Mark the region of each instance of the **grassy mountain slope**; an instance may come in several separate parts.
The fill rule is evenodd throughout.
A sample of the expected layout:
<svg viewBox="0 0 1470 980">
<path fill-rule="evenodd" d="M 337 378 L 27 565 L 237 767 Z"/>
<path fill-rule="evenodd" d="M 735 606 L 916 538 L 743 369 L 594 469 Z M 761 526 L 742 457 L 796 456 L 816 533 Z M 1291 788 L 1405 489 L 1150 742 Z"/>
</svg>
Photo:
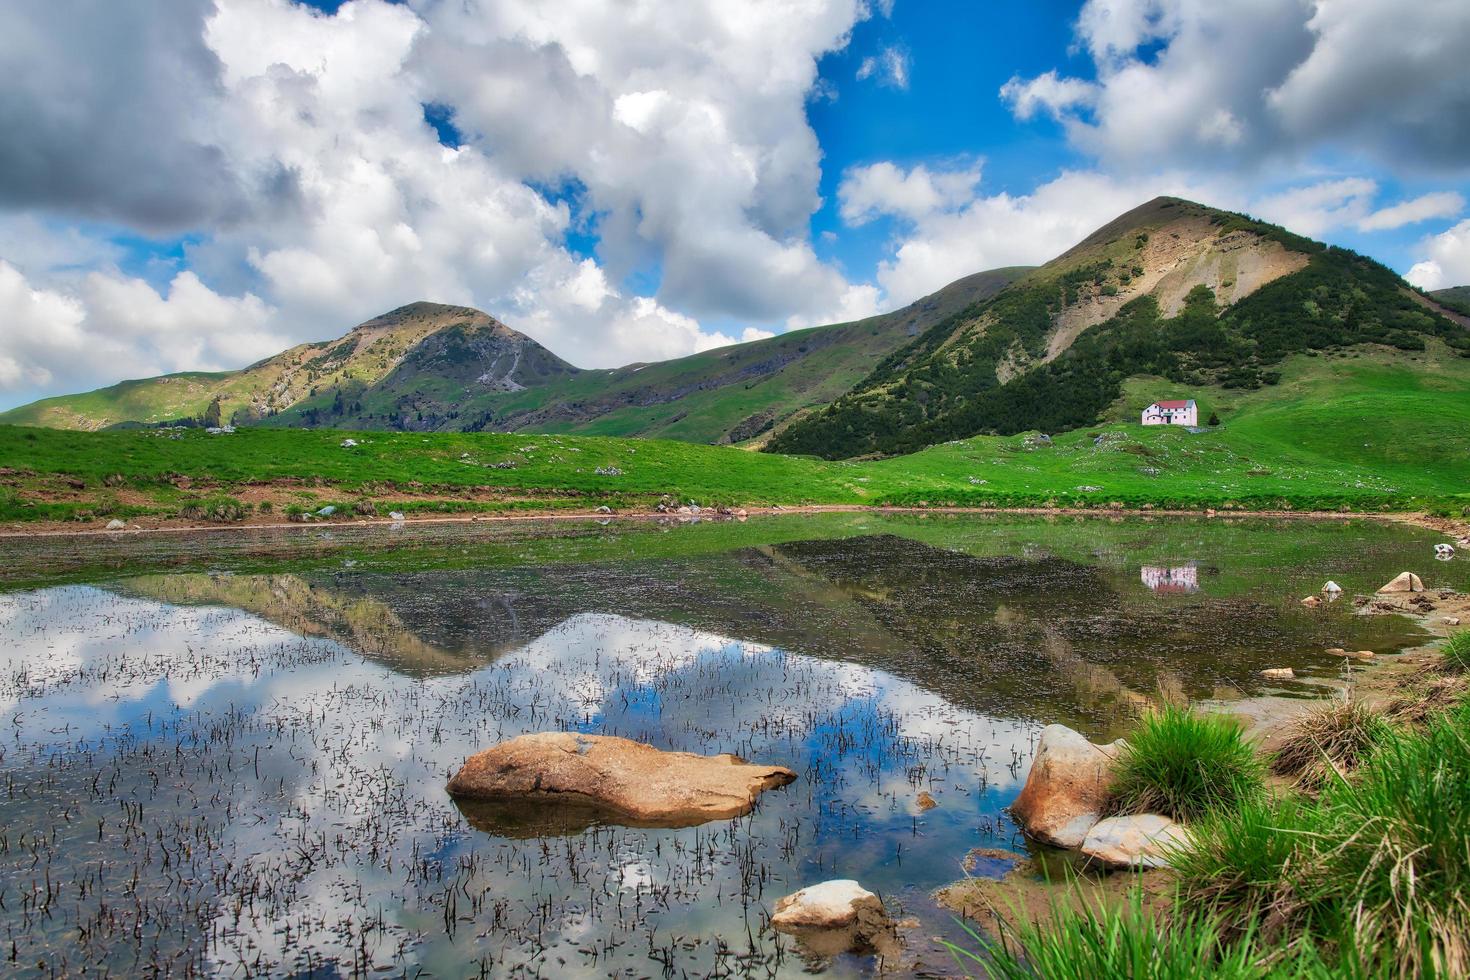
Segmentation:
<svg viewBox="0 0 1470 980">
<path fill-rule="evenodd" d="M 1137 425 L 1137 412 L 1153 398 L 1180 393 L 1176 383 L 1162 378 L 1132 378 L 1102 413 L 1115 420 L 1057 435 L 1049 444 L 1027 435 L 974 437 L 938 445 L 911 455 L 864 462 L 830 462 L 671 441 L 559 435 L 379 432 L 360 434 L 358 447 L 342 448 L 340 432 L 246 428 L 232 435 L 154 431 L 75 432 L 0 426 L 0 522 L 72 519 L 100 524 L 113 515 L 146 521 L 190 516 L 231 501 L 246 512 L 269 503 L 277 517 L 287 509 L 335 504 L 347 515 L 360 503 L 412 513 L 648 506 L 664 493 L 708 505 L 801 503 L 1011 506 L 1022 505 L 1394 509 L 1429 508 L 1459 514 L 1470 505 L 1470 359 L 1432 338 L 1421 352 L 1369 344 L 1331 353 L 1298 353 L 1281 361 L 1279 383 L 1249 389 L 1210 385 L 1189 387 L 1205 413 L 1218 412 L 1223 424 L 1198 432 Z"/>
<path fill-rule="evenodd" d="M 1466 316 L 1470 316 L 1470 284 L 1430 291 L 1429 295 L 1436 301 L 1453 312 Z"/>
<path fill-rule="evenodd" d="M 966 277 L 900 310 L 856 322 L 808 329 L 664 362 L 593 371 L 579 370 L 528 338 L 475 309 L 416 303 L 361 324 L 340 340 L 302 345 L 240 371 L 183 374 L 126 382 L 88 393 L 50 398 L 0 414 L 0 423 L 94 430 L 129 421 L 151 424 L 199 416 L 218 397 L 224 420 L 287 427 L 437 431 L 534 431 L 653 436 L 699 442 L 738 442 L 770 430 L 798 412 L 833 400 L 870 372 L 881 359 L 938 321 L 991 296 L 1026 269 L 998 269 Z"/>
<path fill-rule="evenodd" d="M 200 416 L 215 398 L 221 399 L 221 419 L 247 422 L 284 410 L 308 398 L 325 397 L 329 406 L 341 391 L 345 398 L 404 371 L 444 370 L 446 364 L 456 363 L 480 377 L 482 385 L 499 390 L 517 390 L 576 373 L 576 369 L 529 339 L 475 309 L 417 302 L 362 323 L 338 340 L 303 344 L 238 371 L 178 374 L 125 382 L 91 392 L 49 398 L 0 414 L 0 422 L 61 428 L 97 429 L 128 421 L 151 424 Z"/>
<path fill-rule="evenodd" d="M 669 361 L 581 372 L 514 393 L 466 385 L 450 370 L 410 374 L 400 371 L 349 397 L 347 411 L 334 410 L 335 392 L 326 390 L 270 420 L 273 425 L 329 426 L 346 429 L 401 429 L 417 431 L 529 431 L 668 438 L 707 443 L 739 442 L 762 434 L 802 409 L 830 402 L 871 371 L 880 360 L 937 321 L 990 296 L 1026 270 L 998 269 L 966 277 L 900 310 L 859 321 L 795 331 L 771 338 L 712 350 Z"/>
<path fill-rule="evenodd" d="M 1093 423 L 1134 375 L 1158 375 L 1191 389 L 1212 385 L 1250 389 L 1279 380 L 1278 362 L 1290 354 L 1372 342 L 1421 351 L 1428 336 L 1470 354 L 1470 333 L 1421 301 L 1391 270 L 1347 251 L 1324 246 L 1261 222 L 1177 199 L 1159 198 L 1122 216 L 1055 260 L 1035 270 L 995 296 L 937 325 L 885 361 L 849 394 L 776 435 L 768 449 L 833 458 L 911 452 L 928 445 L 985 432 L 1064 431 Z"/>
</svg>

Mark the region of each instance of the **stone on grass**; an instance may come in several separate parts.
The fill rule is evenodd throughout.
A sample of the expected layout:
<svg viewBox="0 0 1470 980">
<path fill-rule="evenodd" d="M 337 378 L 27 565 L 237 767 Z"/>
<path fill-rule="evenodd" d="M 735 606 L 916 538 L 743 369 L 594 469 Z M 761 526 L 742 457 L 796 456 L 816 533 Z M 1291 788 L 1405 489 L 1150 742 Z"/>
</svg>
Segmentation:
<svg viewBox="0 0 1470 980">
<path fill-rule="evenodd" d="M 448 784 L 447 791 L 456 798 L 482 800 L 534 800 L 594 807 L 624 821 L 664 826 L 692 826 L 712 820 L 735 817 L 750 812 L 759 793 L 788 784 L 797 777 L 792 770 L 779 766 L 750 764 L 731 754 L 709 756 L 667 751 L 619 737 L 553 732 L 523 735 L 498 744 L 469 758 Z"/>
<path fill-rule="evenodd" d="M 1154 814 L 1108 817 L 1096 824 L 1087 835 L 1081 847 L 1082 853 L 1105 866 L 1116 869 L 1133 868 L 1145 869 L 1167 866 L 1166 848 L 1186 844 L 1188 839 L 1185 828 L 1166 817 Z"/>
<path fill-rule="evenodd" d="M 1263 678 L 1277 680 L 1284 680 L 1293 679 L 1295 676 L 1293 669 L 1289 667 L 1283 668 L 1268 668 L 1261 671 L 1260 673 Z"/>
<path fill-rule="evenodd" d="M 1092 743 L 1080 734 L 1064 726 L 1053 724 L 1043 729 L 1034 759 L 1023 790 L 1010 807 L 1011 813 L 1029 836 L 1046 843 L 1061 847 L 1074 848 L 1081 844 L 1087 833 L 1099 819 L 1108 795 L 1112 761 L 1122 747 L 1122 740 L 1101 746 Z"/>
<path fill-rule="evenodd" d="M 1326 594 L 1337 594 L 1343 591 L 1341 587 L 1334 581 L 1329 580 L 1324 586 L 1321 591 Z"/>
<path fill-rule="evenodd" d="M 1321 605 L 1321 601 L 1317 596 L 1313 595 L 1302 598 L 1300 602 L 1303 606 L 1314 607 Z"/>
<path fill-rule="evenodd" d="M 106 530 L 114 531 L 121 530 L 126 528 L 126 523 L 119 519 L 114 518 L 107 523 Z"/>
<path fill-rule="evenodd" d="M 1424 590 L 1422 581 L 1415 573 L 1405 571 L 1401 573 L 1388 583 L 1379 589 L 1378 593 L 1397 593 L 1420 592 Z"/>
</svg>

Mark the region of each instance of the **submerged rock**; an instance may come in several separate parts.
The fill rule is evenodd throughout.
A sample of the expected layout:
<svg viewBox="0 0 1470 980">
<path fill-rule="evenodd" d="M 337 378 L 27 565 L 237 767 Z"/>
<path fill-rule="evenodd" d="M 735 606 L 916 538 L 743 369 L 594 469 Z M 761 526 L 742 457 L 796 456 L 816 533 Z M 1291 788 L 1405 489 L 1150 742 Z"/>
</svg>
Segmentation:
<svg viewBox="0 0 1470 980">
<path fill-rule="evenodd" d="M 797 775 L 787 767 L 754 765 L 730 754 L 710 756 L 665 751 L 623 738 L 558 732 L 525 735 L 505 741 L 471 757 L 447 785 L 448 792 L 457 798 L 483 800 L 534 800 L 595 807 L 620 820 L 668 826 L 691 826 L 712 820 L 734 817 L 749 812 L 760 792 L 789 784 Z"/>
<path fill-rule="evenodd" d="M 1091 828 L 1101 817 L 1101 812 L 1108 795 L 1112 762 L 1123 745 L 1121 740 L 1102 746 L 1093 744 L 1080 734 L 1064 726 L 1054 724 L 1044 727 L 1024 788 L 1010 807 L 1011 813 L 1030 837 L 1056 846 L 1074 848 L 1081 844 Z"/>
<path fill-rule="evenodd" d="M 880 899 L 852 879 L 837 879 L 806 887 L 777 901 L 770 923 L 776 930 L 797 936 L 805 947 L 822 956 L 834 956 L 847 951 L 874 952 L 889 956 L 897 949 L 896 930 Z"/>
<path fill-rule="evenodd" d="M 1086 836 L 1081 848 L 1083 854 L 1111 868 L 1159 868 L 1167 865 L 1166 848 L 1187 844 L 1188 838 L 1185 828 L 1166 817 L 1154 814 L 1144 814 L 1107 818 L 1097 823 Z"/>
<path fill-rule="evenodd" d="M 1407 571 L 1401 573 L 1388 583 L 1379 589 L 1378 593 L 1395 593 L 1422 592 L 1424 588 L 1421 579 L 1415 574 Z"/>
</svg>

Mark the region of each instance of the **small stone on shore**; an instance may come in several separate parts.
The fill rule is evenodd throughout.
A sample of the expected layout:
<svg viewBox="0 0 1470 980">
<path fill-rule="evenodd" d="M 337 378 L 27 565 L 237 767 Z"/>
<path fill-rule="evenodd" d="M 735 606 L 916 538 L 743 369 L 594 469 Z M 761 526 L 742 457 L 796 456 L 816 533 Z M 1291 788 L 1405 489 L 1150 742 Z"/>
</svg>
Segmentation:
<svg viewBox="0 0 1470 980">
<path fill-rule="evenodd" d="M 1168 846 L 1184 845 L 1188 840 L 1187 833 L 1183 827 L 1168 818 L 1155 814 L 1144 814 L 1130 816 L 1110 817 L 1099 822 L 1088 834 L 1081 847 L 1082 853 L 1105 866 L 1116 869 L 1134 868 L 1145 869 L 1164 867 L 1168 863 L 1165 850 Z"/>
</svg>

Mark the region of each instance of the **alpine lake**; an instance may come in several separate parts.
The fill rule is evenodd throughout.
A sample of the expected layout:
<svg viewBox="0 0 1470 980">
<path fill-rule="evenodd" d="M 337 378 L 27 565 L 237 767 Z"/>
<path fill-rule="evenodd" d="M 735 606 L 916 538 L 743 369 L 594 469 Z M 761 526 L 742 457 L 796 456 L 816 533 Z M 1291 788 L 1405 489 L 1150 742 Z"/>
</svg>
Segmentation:
<svg viewBox="0 0 1470 980">
<path fill-rule="evenodd" d="M 1408 568 L 1432 587 L 1470 588 L 1466 561 L 1434 562 L 1430 531 L 1375 521 L 1054 517 L 843 513 L 677 523 L 637 520 L 381 525 L 0 539 L 0 969 L 10 975 L 191 976 L 856 976 L 880 971 L 874 956 L 817 954 L 768 926 L 777 898 L 825 879 L 850 877 L 881 896 L 901 928 L 900 973 L 954 975 L 960 970 L 938 939 L 970 942 L 932 892 L 968 874 L 1002 874 L 1005 859 L 965 860 L 976 849 L 1031 850 L 1008 815 L 1043 725 L 1057 721 L 1100 741 L 1122 735 L 1141 707 L 1164 696 L 1211 702 L 1257 697 L 1318 698 L 1338 690 L 1345 667 L 1327 648 L 1372 649 L 1385 659 L 1428 638 L 1406 617 L 1360 615 L 1352 602 Z M 467 756 L 520 733 L 560 730 L 622 736 L 666 748 L 789 766 L 799 778 L 762 796 L 750 815 L 687 828 L 625 827 L 575 807 L 459 808 L 443 787 Z M 1298 602 L 1332 578 L 1344 597 L 1311 610 Z M 1260 670 L 1291 665 L 1296 681 L 1266 682 Z"/>
</svg>

